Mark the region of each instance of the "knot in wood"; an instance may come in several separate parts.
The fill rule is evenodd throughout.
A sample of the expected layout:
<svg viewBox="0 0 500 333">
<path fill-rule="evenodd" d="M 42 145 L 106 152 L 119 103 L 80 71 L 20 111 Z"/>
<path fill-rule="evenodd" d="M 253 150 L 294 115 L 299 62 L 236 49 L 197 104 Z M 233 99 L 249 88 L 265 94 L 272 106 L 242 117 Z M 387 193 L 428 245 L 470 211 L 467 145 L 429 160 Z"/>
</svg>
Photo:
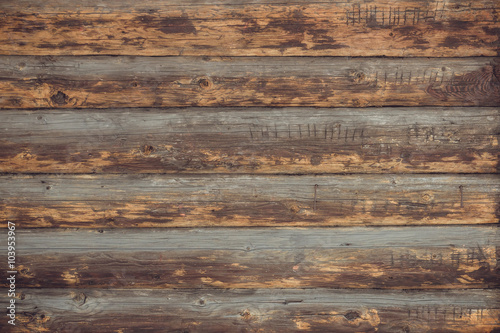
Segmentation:
<svg viewBox="0 0 500 333">
<path fill-rule="evenodd" d="M 366 79 L 366 75 L 363 72 L 359 71 L 352 71 L 350 74 L 351 77 L 354 82 L 359 83 L 365 80 Z"/>
<path fill-rule="evenodd" d="M 202 77 L 198 79 L 197 82 L 200 87 L 201 88 L 207 90 L 212 88 L 213 86 L 213 82 L 210 78 L 206 77 Z"/>
<path fill-rule="evenodd" d="M 142 150 L 143 154 L 147 156 L 148 155 L 149 155 L 155 151 L 153 150 L 155 150 L 153 146 L 149 145 L 144 145 Z"/>
<path fill-rule="evenodd" d="M 421 195 L 421 199 L 422 203 L 429 203 L 433 201 L 434 199 L 434 198 L 433 194 L 429 192 L 426 192 Z"/>
<path fill-rule="evenodd" d="M 349 311 L 343 316 L 349 321 L 351 321 L 356 319 L 360 317 L 359 313 L 356 311 Z"/>
<path fill-rule="evenodd" d="M 50 97 L 51 100 L 53 104 L 62 105 L 67 104 L 69 100 L 69 96 L 64 93 L 65 92 L 59 91 L 58 92 Z"/>
</svg>

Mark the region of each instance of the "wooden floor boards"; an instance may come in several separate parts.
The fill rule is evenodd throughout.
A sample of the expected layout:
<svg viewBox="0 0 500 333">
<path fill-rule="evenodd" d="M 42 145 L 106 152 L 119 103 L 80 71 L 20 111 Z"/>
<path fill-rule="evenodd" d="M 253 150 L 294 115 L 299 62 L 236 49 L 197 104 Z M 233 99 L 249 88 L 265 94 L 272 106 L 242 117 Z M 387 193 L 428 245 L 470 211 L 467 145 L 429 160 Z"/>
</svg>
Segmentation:
<svg viewBox="0 0 500 333">
<path fill-rule="evenodd" d="M 500 42 L 499 3 L 495 1 L 424 0 L 322 1 L 231 0 L 59 1 L 0 1 L 0 210 L 2 259 L 0 304 L 9 314 L 15 303 L 15 326 L 6 314 L 0 320 L 0 332 L 413 332 L 500 332 L 500 177 Z M 15 252 L 15 266 L 9 266 L 8 252 Z M 15 233 L 8 234 L 8 221 L 16 223 Z M 15 236 L 15 248 L 8 249 L 9 237 Z"/>
</svg>

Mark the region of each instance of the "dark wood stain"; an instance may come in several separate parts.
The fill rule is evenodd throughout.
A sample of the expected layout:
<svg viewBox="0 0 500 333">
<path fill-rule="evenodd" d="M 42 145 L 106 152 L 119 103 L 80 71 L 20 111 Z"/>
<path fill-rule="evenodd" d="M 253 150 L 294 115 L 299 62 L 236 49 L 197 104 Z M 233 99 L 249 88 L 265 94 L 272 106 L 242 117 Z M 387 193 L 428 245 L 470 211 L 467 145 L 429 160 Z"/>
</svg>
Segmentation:
<svg viewBox="0 0 500 333">
<path fill-rule="evenodd" d="M 189 19 L 186 17 L 167 17 L 169 18 L 164 18 L 160 21 L 158 30 L 166 34 L 177 34 L 181 33 L 186 34 L 196 34 L 196 29 Z"/>
</svg>

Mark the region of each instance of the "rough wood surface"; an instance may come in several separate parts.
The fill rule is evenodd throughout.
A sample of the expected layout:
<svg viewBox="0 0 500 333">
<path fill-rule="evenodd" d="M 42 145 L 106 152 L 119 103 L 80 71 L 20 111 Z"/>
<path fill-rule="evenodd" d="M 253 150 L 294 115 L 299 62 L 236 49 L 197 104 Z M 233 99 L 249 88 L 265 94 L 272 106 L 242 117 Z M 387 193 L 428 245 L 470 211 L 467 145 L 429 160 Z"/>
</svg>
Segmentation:
<svg viewBox="0 0 500 333">
<path fill-rule="evenodd" d="M 456 0 L 433 0 L 319 1 L 310 2 L 256 1 L 161 1 L 157 0 L 133 1 L 89 1 L 67 2 L 55 0 L 3 1 L 0 5 L 0 54 L 19 55 L 87 55 L 98 54 L 121 55 L 156 55 L 277 56 L 281 55 L 308 56 L 434 56 L 441 57 L 494 56 L 498 54 L 500 29 L 497 13 L 500 9 L 498 1 L 478 0 L 467 2 Z"/>
<path fill-rule="evenodd" d="M 349 225 L 389 225 L 474 224 L 499 223 L 500 178 L 495 175 L 389 175 L 290 176 L 216 175 L 197 176 L 143 175 L 5 175 L 0 178 L 0 219 L 20 222 L 23 228 L 31 227 L 182 227 L 205 226 L 326 226 Z"/>
<path fill-rule="evenodd" d="M 265 59 L 256 57 L 214 58 L 179 57 L 21 57 L 1 56 L 0 61 L 0 108 L 94 108 L 139 107 L 214 106 L 306 106 L 329 107 L 412 106 L 500 106 L 500 64 L 496 58 L 476 58 L 398 59 L 376 58 L 269 57 Z"/>
<path fill-rule="evenodd" d="M 362 109 L 311 109 L 299 108 L 277 109 L 234 108 L 224 109 L 203 108 L 199 109 L 141 109 L 91 110 L 84 112 L 75 110 L 27 111 L 0 111 L 0 172 L 13 173 L 214 173 L 359 173 L 492 173 L 499 171 L 500 153 L 498 144 L 500 132 L 500 111 L 494 108 L 385 108 L 373 111 Z"/>
<path fill-rule="evenodd" d="M 500 284 L 500 269 L 498 265 L 500 240 L 496 226 L 448 226 L 444 227 L 324 228 L 288 229 L 261 228 L 239 229 L 212 228 L 202 229 L 173 229 L 151 230 L 144 229 L 88 230 L 23 230 L 16 232 L 19 239 L 17 284 L 24 287 L 51 288 L 82 287 L 93 288 L 332 288 L 435 289 L 498 288 Z"/>
<path fill-rule="evenodd" d="M 28 290 L 24 289 L 18 301 L 20 306 L 19 323 L 15 330 L 10 331 L 4 321 L 0 322 L 1 332 L 124 332 L 241 332 L 353 332 L 456 332 L 485 333 L 496 332 L 500 327 L 500 308 L 498 291 L 485 290 L 417 292 L 384 291 L 308 290 L 285 289 L 281 290 L 152 290 L 142 289 L 128 290 L 62 289 Z M 0 303 L 5 304 L 3 294 Z"/>
</svg>

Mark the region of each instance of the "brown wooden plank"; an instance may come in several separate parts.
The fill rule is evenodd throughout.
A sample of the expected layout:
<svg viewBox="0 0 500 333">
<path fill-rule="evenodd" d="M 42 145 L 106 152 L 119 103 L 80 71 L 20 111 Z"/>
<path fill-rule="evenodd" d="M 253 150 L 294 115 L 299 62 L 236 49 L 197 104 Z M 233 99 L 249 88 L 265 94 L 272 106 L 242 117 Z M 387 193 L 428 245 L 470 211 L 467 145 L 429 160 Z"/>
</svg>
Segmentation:
<svg viewBox="0 0 500 333">
<path fill-rule="evenodd" d="M 305 332 L 458 332 L 494 332 L 500 328 L 499 316 L 500 310 L 498 291 L 486 290 L 418 292 L 412 291 L 387 291 L 373 290 L 363 291 L 331 290 L 295 290 L 291 289 L 277 290 L 152 290 L 138 289 L 134 290 L 56 289 L 24 290 L 19 295 L 17 327 L 9 331 L 4 319 L 0 323 L 2 332 L 118 332 L 128 333 L 133 332 Z M 5 298 L 2 294 L 0 301 L 3 307 Z"/>
<path fill-rule="evenodd" d="M 0 219 L 18 221 L 26 228 L 39 227 L 181 227 L 204 226 L 307 226 L 471 224 L 499 223 L 499 206 L 500 178 L 495 175 L 389 175 L 288 176 L 216 175 L 199 176 L 141 175 L 5 175 L 0 178 Z"/>
<path fill-rule="evenodd" d="M 350 58 L 281 57 L 259 58 L 255 57 L 217 58 L 175 57 L 18 57 L 2 56 L 0 60 L 0 108 L 71 108 L 156 107 L 195 106 L 306 106 L 329 107 L 409 106 L 500 106 L 500 66 L 496 58 L 446 58 L 424 59 Z"/>
<path fill-rule="evenodd" d="M 90 1 L 64 2 L 56 0 L 28 1 L 1 2 L 2 22 L 0 26 L 0 54 L 19 55 L 88 55 L 94 54 L 164 56 L 170 55 L 255 56 L 277 56 L 281 55 L 306 56 L 433 56 L 442 57 L 493 56 L 498 55 L 500 27 L 496 13 L 500 8 L 498 1 L 476 0 L 472 2 L 435 0 L 317 1 L 313 2 L 253 1 L 162 1 L 158 0 L 132 1 Z"/>
<path fill-rule="evenodd" d="M 17 173 L 117 173 L 125 172 L 146 173 L 299 173 L 304 174 L 323 173 L 493 173 L 498 171 L 500 162 L 499 137 L 500 110 L 496 108 L 384 108 L 372 112 L 364 109 L 307 109 L 303 108 L 271 109 L 240 108 L 220 109 L 205 108 L 184 110 L 134 109 L 100 110 L 23 111 L 17 110 L 0 112 L 0 172 Z"/>
<path fill-rule="evenodd" d="M 70 287 L 86 288 L 325 288 L 437 289 L 498 288 L 500 284 L 500 273 L 497 263 L 500 240 L 496 226 L 466 226 L 385 228 L 339 228 L 285 229 L 263 228 L 239 229 L 210 228 L 204 229 L 172 229 L 152 230 L 144 229 L 88 230 L 20 230 L 23 224 L 19 221 L 16 236 L 18 240 L 16 268 L 18 272 L 15 282 L 21 287 L 52 288 Z M 0 263 L 3 272 L 7 263 Z"/>
</svg>

